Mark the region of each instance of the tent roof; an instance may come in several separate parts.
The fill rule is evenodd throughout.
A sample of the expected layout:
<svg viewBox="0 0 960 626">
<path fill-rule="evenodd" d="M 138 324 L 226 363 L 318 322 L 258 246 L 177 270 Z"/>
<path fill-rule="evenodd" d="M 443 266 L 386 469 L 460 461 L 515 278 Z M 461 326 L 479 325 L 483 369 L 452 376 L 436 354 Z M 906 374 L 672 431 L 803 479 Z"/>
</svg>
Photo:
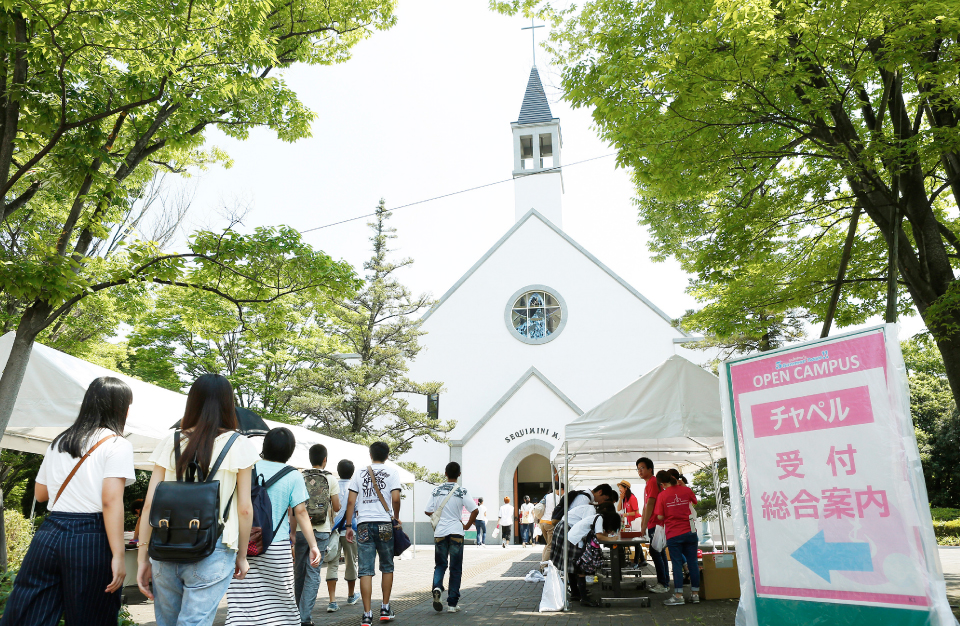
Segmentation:
<svg viewBox="0 0 960 626">
<path fill-rule="evenodd" d="M 43 454 L 53 439 L 75 421 L 86 389 L 93 380 L 102 376 L 113 376 L 126 382 L 133 390 L 133 400 L 125 426 L 125 437 L 134 445 L 135 465 L 142 470 L 154 467 L 148 460 L 158 443 L 183 416 L 186 399 L 186 395 L 159 387 L 107 369 L 35 342 L 10 422 L 0 441 L 0 448 Z M 369 453 L 366 447 L 330 437 L 299 426 L 293 426 L 265 420 L 271 427 L 284 426 L 292 430 L 297 440 L 297 449 L 289 463 L 299 468 L 309 467 L 308 448 L 317 443 L 325 444 L 334 473 L 336 462 L 344 458 L 352 460 L 358 469 L 369 464 Z M 12 346 L 15 333 L 11 332 L 0 337 L 0 363 L 6 364 Z M 407 470 L 397 467 L 403 484 L 414 482 L 414 475 Z"/>
<path fill-rule="evenodd" d="M 625 471 L 635 472 L 635 460 L 640 456 L 650 457 L 656 467 L 709 463 L 724 456 L 719 381 L 717 377 L 678 355 L 674 355 L 652 370 L 566 426 L 565 439 L 569 447 L 571 471 L 581 475 L 616 475 Z M 559 446 L 556 455 L 557 462 L 563 464 L 563 446 Z"/>
</svg>

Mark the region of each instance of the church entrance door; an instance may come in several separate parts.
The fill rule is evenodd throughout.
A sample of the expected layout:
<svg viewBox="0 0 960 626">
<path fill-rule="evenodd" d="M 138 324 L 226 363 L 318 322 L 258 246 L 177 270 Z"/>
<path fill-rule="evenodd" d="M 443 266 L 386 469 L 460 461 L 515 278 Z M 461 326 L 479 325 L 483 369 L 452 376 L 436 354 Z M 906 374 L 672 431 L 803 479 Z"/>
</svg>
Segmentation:
<svg viewBox="0 0 960 626">
<path fill-rule="evenodd" d="M 520 508 L 524 503 L 525 496 L 529 496 L 532 504 L 539 502 L 551 489 L 550 463 L 547 458 L 539 454 L 532 454 L 522 459 L 514 474 L 514 499 L 517 517 L 516 524 L 515 543 L 521 544 L 520 519 Z M 542 538 L 538 538 L 538 542 L 542 543 Z"/>
</svg>

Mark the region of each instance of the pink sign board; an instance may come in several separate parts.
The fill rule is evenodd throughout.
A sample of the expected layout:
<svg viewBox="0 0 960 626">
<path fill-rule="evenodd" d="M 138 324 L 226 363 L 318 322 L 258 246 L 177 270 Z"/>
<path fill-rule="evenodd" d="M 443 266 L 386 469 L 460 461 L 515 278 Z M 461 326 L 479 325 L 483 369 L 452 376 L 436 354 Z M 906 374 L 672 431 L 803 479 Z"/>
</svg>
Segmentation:
<svg viewBox="0 0 960 626">
<path fill-rule="evenodd" d="M 895 405 L 888 390 L 888 365 L 884 331 L 879 330 L 730 363 L 727 372 L 735 422 L 741 480 L 757 596 L 921 608 L 931 605 L 926 565 L 921 544 L 917 507 L 906 470 L 901 408 Z"/>
</svg>

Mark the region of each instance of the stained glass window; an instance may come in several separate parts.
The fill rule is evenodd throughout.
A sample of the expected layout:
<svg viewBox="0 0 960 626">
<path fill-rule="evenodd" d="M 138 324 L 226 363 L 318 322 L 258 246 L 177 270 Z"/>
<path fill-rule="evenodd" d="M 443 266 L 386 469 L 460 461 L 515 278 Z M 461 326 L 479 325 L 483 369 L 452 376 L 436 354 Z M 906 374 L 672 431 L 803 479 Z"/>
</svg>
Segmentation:
<svg viewBox="0 0 960 626">
<path fill-rule="evenodd" d="M 513 304 L 511 317 L 514 329 L 520 335 L 530 340 L 543 340 L 549 337 L 560 329 L 563 314 L 561 304 L 553 294 L 545 291 L 529 291 L 519 296 Z"/>
</svg>

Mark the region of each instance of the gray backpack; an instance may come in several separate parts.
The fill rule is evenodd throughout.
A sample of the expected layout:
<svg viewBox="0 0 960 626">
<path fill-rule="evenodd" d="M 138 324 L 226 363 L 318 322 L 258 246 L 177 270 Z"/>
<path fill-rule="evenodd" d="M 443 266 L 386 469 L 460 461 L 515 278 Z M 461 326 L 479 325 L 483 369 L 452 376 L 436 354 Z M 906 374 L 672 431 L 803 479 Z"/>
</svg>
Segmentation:
<svg viewBox="0 0 960 626">
<path fill-rule="evenodd" d="M 330 514 L 332 508 L 330 504 L 330 491 L 328 478 L 331 474 L 323 470 L 315 469 L 308 469 L 303 472 L 305 483 L 309 498 L 305 505 L 307 513 L 313 525 L 322 525 Z"/>
</svg>

